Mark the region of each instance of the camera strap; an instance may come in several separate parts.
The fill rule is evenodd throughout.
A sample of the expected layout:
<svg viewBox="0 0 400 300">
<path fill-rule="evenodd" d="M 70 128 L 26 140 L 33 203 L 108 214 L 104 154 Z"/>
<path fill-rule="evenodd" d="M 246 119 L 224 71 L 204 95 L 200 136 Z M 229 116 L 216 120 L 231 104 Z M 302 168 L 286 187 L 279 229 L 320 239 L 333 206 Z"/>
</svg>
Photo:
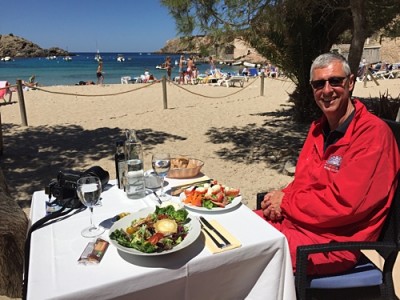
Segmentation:
<svg viewBox="0 0 400 300">
<path fill-rule="evenodd" d="M 27 297 L 28 284 L 29 268 L 30 254 L 31 238 L 32 233 L 36 230 L 44 227 L 58 221 L 65 219 L 86 209 L 86 207 L 82 206 L 78 208 L 72 208 L 68 207 L 74 200 L 74 198 L 69 198 L 60 209 L 54 212 L 49 214 L 32 224 L 28 231 L 24 247 L 25 251 L 24 256 L 24 267 L 23 288 L 22 299 L 26 299 Z M 73 210 L 75 212 L 70 214 Z"/>
</svg>

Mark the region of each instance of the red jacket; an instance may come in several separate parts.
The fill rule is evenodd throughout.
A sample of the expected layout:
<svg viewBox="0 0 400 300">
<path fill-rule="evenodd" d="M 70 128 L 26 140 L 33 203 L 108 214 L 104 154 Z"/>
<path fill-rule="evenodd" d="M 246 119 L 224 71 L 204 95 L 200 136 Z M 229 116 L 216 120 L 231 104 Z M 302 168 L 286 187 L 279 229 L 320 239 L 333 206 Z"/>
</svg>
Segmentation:
<svg viewBox="0 0 400 300">
<path fill-rule="evenodd" d="M 377 239 L 379 235 L 393 197 L 397 183 L 396 176 L 400 167 L 399 149 L 391 130 L 386 123 L 369 112 L 361 102 L 354 100 L 356 112 L 344 136 L 335 144 L 329 146 L 324 154 L 323 149 L 324 142 L 322 131 L 322 124 L 326 121 L 325 117 L 313 122 L 298 160 L 296 168 L 295 179 L 283 190 L 284 194 L 281 207 L 284 218 L 281 223 L 270 222 L 281 231 L 288 239 L 294 269 L 296 262 L 296 247 L 302 245 L 340 241 L 372 241 Z M 358 258 L 358 253 L 343 251 L 324 254 L 314 254 L 309 257 L 309 274 L 326 274 L 343 271 L 353 266 Z"/>
</svg>

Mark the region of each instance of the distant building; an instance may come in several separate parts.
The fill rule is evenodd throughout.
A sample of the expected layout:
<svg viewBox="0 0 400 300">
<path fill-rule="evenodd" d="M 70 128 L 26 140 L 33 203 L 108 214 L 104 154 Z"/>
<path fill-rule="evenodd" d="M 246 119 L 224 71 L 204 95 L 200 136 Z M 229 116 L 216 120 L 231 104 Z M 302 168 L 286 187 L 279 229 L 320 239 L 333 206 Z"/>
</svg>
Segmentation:
<svg viewBox="0 0 400 300">
<path fill-rule="evenodd" d="M 381 45 L 379 44 L 368 44 L 368 41 L 367 41 L 363 51 L 362 58 L 366 60 L 366 62 L 371 63 L 376 63 L 381 61 Z M 342 55 L 347 59 L 349 54 L 350 44 L 339 44 L 337 45 L 333 45 L 332 49 L 331 50 L 338 53 Z"/>
</svg>

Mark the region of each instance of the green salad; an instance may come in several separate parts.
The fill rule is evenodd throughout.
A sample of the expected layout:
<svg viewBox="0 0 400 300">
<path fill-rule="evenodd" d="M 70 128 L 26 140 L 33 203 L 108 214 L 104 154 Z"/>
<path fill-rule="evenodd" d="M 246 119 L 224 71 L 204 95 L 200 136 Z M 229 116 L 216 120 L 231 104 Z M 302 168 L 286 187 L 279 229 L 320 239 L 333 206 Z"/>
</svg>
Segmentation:
<svg viewBox="0 0 400 300">
<path fill-rule="evenodd" d="M 188 234 L 188 228 L 187 223 L 190 221 L 187 210 L 183 208 L 177 210 L 171 205 L 164 207 L 157 206 L 155 212 L 150 214 L 143 218 L 136 219 L 132 221 L 130 226 L 124 229 L 117 229 L 110 233 L 110 239 L 114 240 L 122 246 L 135 249 L 142 252 L 147 253 L 161 252 L 171 249 L 182 242 Z"/>
</svg>

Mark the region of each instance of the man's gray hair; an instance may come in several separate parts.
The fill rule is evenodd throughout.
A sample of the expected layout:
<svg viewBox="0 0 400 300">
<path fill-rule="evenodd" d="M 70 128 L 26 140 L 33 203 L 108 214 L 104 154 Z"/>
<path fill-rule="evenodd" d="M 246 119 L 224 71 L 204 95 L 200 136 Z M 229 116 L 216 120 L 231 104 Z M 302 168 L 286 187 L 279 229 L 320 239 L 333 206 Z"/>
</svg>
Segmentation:
<svg viewBox="0 0 400 300">
<path fill-rule="evenodd" d="M 337 61 L 341 62 L 342 64 L 343 70 L 346 76 L 348 76 L 351 74 L 351 70 L 349 65 L 347 61 L 342 55 L 335 53 L 334 53 L 328 52 L 330 53 L 325 53 L 318 56 L 313 62 L 311 66 L 310 73 L 310 80 L 312 80 L 312 76 L 314 69 L 324 68 L 331 64 L 332 62 Z"/>
</svg>

